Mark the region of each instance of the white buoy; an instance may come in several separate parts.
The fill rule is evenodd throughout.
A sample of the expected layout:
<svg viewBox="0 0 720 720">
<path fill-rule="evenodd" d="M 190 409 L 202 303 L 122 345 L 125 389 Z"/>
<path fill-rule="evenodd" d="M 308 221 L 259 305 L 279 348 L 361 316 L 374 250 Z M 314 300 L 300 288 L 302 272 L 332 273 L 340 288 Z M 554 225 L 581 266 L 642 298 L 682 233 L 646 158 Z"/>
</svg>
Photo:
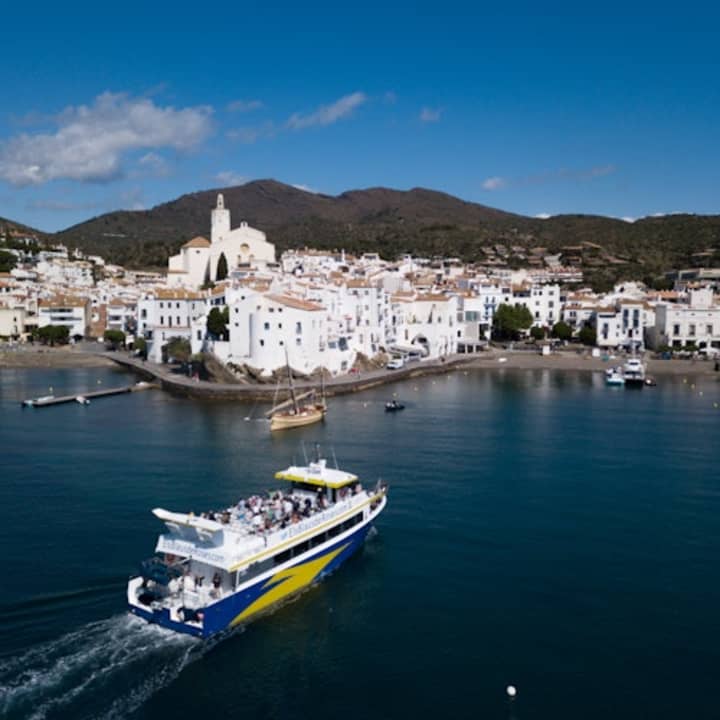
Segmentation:
<svg viewBox="0 0 720 720">
<path fill-rule="evenodd" d="M 513 685 L 508 685 L 506 688 L 506 693 L 509 698 L 514 698 L 517 694 L 517 690 L 515 686 Z"/>
</svg>

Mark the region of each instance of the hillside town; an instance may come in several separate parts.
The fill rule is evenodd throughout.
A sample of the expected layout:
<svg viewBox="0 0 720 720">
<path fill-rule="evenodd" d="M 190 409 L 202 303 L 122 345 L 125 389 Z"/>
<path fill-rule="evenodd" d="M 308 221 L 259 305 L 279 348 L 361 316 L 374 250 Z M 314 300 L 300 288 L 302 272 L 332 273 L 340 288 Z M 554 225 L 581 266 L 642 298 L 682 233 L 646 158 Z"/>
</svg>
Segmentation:
<svg viewBox="0 0 720 720">
<path fill-rule="evenodd" d="M 42 247 L 36 238 L 7 230 L 0 237 L 0 251 L 12 256 L 11 269 L 0 273 L 0 339 L 15 343 L 54 340 L 47 328 L 60 328 L 57 341 L 110 340 L 142 353 L 153 362 L 167 362 L 184 346 L 187 355 L 210 355 L 237 377 L 269 378 L 289 365 L 296 374 L 307 375 L 323 370 L 333 377 L 349 373 L 364 363 L 388 364 L 481 352 L 492 338 L 513 339 L 532 338 L 539 343 L 578 341 L 610 351 L 618 349 L 700 353 L 711 357 L 720 353 L 720 270 L 697 269 L 669 271 L 673 289 L 657 291 L 629 278 L 602 295 L 583 285 L 582 272 L 559 262 L 559 257 L 536 254 L 526 269 L 512 269 L 499 262 L 503 248 L 492 248 L 478 263 L 468 264 L 453 258 L 423 258 L 406 255 L 389 261 L 372 252 L 355 257 L 342 251 L 290 250 L 279 257 L 265 233 L 242 222 L 234 228 L 222 195 L 218 195 L 216 207 L 210 211 L 209 237 L 188 238 L 163 272 L 131 270 L 62 246 Z M 523 309 L 516 325 L 508 324 L 505 308 Z"/>
</svg>

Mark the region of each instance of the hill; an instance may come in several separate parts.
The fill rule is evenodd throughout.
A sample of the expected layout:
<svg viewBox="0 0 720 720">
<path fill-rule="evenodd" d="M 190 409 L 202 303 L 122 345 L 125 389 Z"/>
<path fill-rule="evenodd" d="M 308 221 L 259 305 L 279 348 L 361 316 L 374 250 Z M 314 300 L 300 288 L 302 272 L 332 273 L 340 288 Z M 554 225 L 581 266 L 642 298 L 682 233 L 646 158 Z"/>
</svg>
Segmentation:
<svg viewBox="0 0 720 720">
<path fill-rule="evenodd" d="M 341 248 L 351 252 L 376 251 L 388 259 L 406 251 L 419 255 L 442 255 L 521 266 L 533 256 L 558 252 L 580 264 L 598 287 L 620 277 L 646 278 L 677 266 L 720 266 L 720 216 L 676 215 L 648 218 L 632 223 L 605 217 L 582 215 L 562 215 L 543 220 L 509 213 L 423 188 L 401 191 L 383 188 L 350 191 L 334 196 L 312 193 L 271 180 L 259 180 L 240 186 L 192 193 L 145 211 L 118 211 L 96 217 L 57 233 L 52 239 L 131 267 L 166 267 L 167 257 L 193 236 L 209 234 L 209 214 L 220 191 L 232 213 L 234 227 L 242 220 L 266 232 L 279 252 L 292 247 Z"/>
</svg>

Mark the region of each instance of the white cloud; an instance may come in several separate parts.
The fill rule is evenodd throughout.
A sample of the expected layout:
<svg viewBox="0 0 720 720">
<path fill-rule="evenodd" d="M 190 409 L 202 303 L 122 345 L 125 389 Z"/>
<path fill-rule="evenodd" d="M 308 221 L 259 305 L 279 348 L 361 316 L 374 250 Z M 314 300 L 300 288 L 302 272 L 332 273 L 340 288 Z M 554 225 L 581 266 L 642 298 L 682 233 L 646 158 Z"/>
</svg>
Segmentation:
<svg viewBox="0 0 720 720">
<path fill-rule="evenodd" d="M 107 92 L 98 96 L 92 104 L 66 108 L 54 121 L 58 128 L 54 133 L 21 134 L 0 145 L 0 178 L 16 185 L 37 185 L 57 179 L 68 179 L 87 182 L 99 182 L 111 180 L 121 175 L 123 156 L 134 150 L 167 147 L 179 150 L 188 150 L 203 141 L 211 131 L 211 108 L 204 106 L 176 109 L 172 106 L 160 107 L 149 98 L 134 98 L 122 93 Z"/>
<path fill-rule="evenodd" d="M 124 191 L 120 196 L 120 204 L 121 208 L 126 210 L 141 211 L 146 209 L 145 197 L 142 188 L 136 186 Z"/>
<path fill-rule="evenodd" d="M 228 187 L 242 185 L 248 182 L 248 178 L 232 171 L 221 171 L 215 175 L 214 180 L 224 187 Z"/>
<path fill-rule="evenodd" d="M 168 175 L 170 171 L 168 164 L 162 156 L 154 152 L 149 152 L 141 157 L 138 161 L 138 165 L 141 169 L 145 173 L 159 177 L 163 177 Z"/>
<path fill-rule="evenodd" d="M 589 179 L 606 176 L 614 173 L 617 169 L 615 165 L 611 164 L 600 166 L 591 167 L 588 171 L 581 171 L 577 175 L 582 179 Z"/>
<path fill-rule="evenodd" d="M 228 112 L 245 113 L 260 109 L 264 107 L 264 103 L 259 100 L 237 100 L 229 103 L 226 108 Z"/>
<path fill-rule="evenodd" d="M 85 210 L 94 210 L 103 207 L 103 203 L 99 202 L 83 202 L 79 203 L 67 201 L 48 199 L 37 199 L 27 203 L 26 208 L 33 210 L 68 211 Z"/>
<path fill-rule="evenodd" d="M 486 179 L 482 184 L 482 189 L 489 191 L 494 191 L 506 187 L 507 182 L 503 177 L 494 176 Z"/>
<path fill-rule="evenodd" d="M 535 218 L 540 219 L 548 219 L 552 217 L 552 215 L 548 213 L 539 213 L 535 215 Z"/>
<path fill-rule="evenodd" d="M 262 138 L 272 138 L 277 132 L 277 128 L 271 120 L 259 126 L 234 128 L 227 131 L 226 136 L 230 141 L 246 144 L 252 144 Z"/>
<path fill-rule="evenodd" d="M 322 106 L 313 112 L 307 115 L 303 115 L 299 113 L 295 113 L 286 121 L 286 127 L 290 129 L 297 130 L 315 126 L 325 126 L 333 124 L 339 120 L 349 116 L 358 107 L 367 102 L 367 96 L 361 92 L 355 92 L 339 99 L 330 105 Z"/>
<path fill-rule="evenodd" d="M 419 118 L 421 122 L 426 123 L 432 123 L 437 122 L 441 119 L 442 109 L 438 108 L 423 107 L 420 113 Z"/>
<path fill-rule="evenodd" d="M 314 194 L 318 194 L 318 191 L 309 186 L 302 184 L 292 184 L 292 187 L 302 191 Z"/>
</svg>

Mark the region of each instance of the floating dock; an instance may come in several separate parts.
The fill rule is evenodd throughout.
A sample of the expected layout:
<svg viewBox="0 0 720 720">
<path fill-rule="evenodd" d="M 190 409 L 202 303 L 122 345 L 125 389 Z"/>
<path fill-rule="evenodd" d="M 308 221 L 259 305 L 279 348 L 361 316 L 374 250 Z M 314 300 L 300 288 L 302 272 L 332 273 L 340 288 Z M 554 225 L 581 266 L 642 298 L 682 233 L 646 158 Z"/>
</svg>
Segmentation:
<svg viewBox="0 0 720 720">
<path fill-rule="evenodd" d="M 133 385 L 125 386 L 118 388 L 106 389 L 73 395 L 59 396 L 49 395 L 25 400 L 21 403 L 22 407 L 45 407 L 74 402 L 85 405 L 89 404 L 91 400 L 99 398 L 122 394 L 149 389 L 156 386 L 146 382 L 140 382 Z"/>
</svg>

